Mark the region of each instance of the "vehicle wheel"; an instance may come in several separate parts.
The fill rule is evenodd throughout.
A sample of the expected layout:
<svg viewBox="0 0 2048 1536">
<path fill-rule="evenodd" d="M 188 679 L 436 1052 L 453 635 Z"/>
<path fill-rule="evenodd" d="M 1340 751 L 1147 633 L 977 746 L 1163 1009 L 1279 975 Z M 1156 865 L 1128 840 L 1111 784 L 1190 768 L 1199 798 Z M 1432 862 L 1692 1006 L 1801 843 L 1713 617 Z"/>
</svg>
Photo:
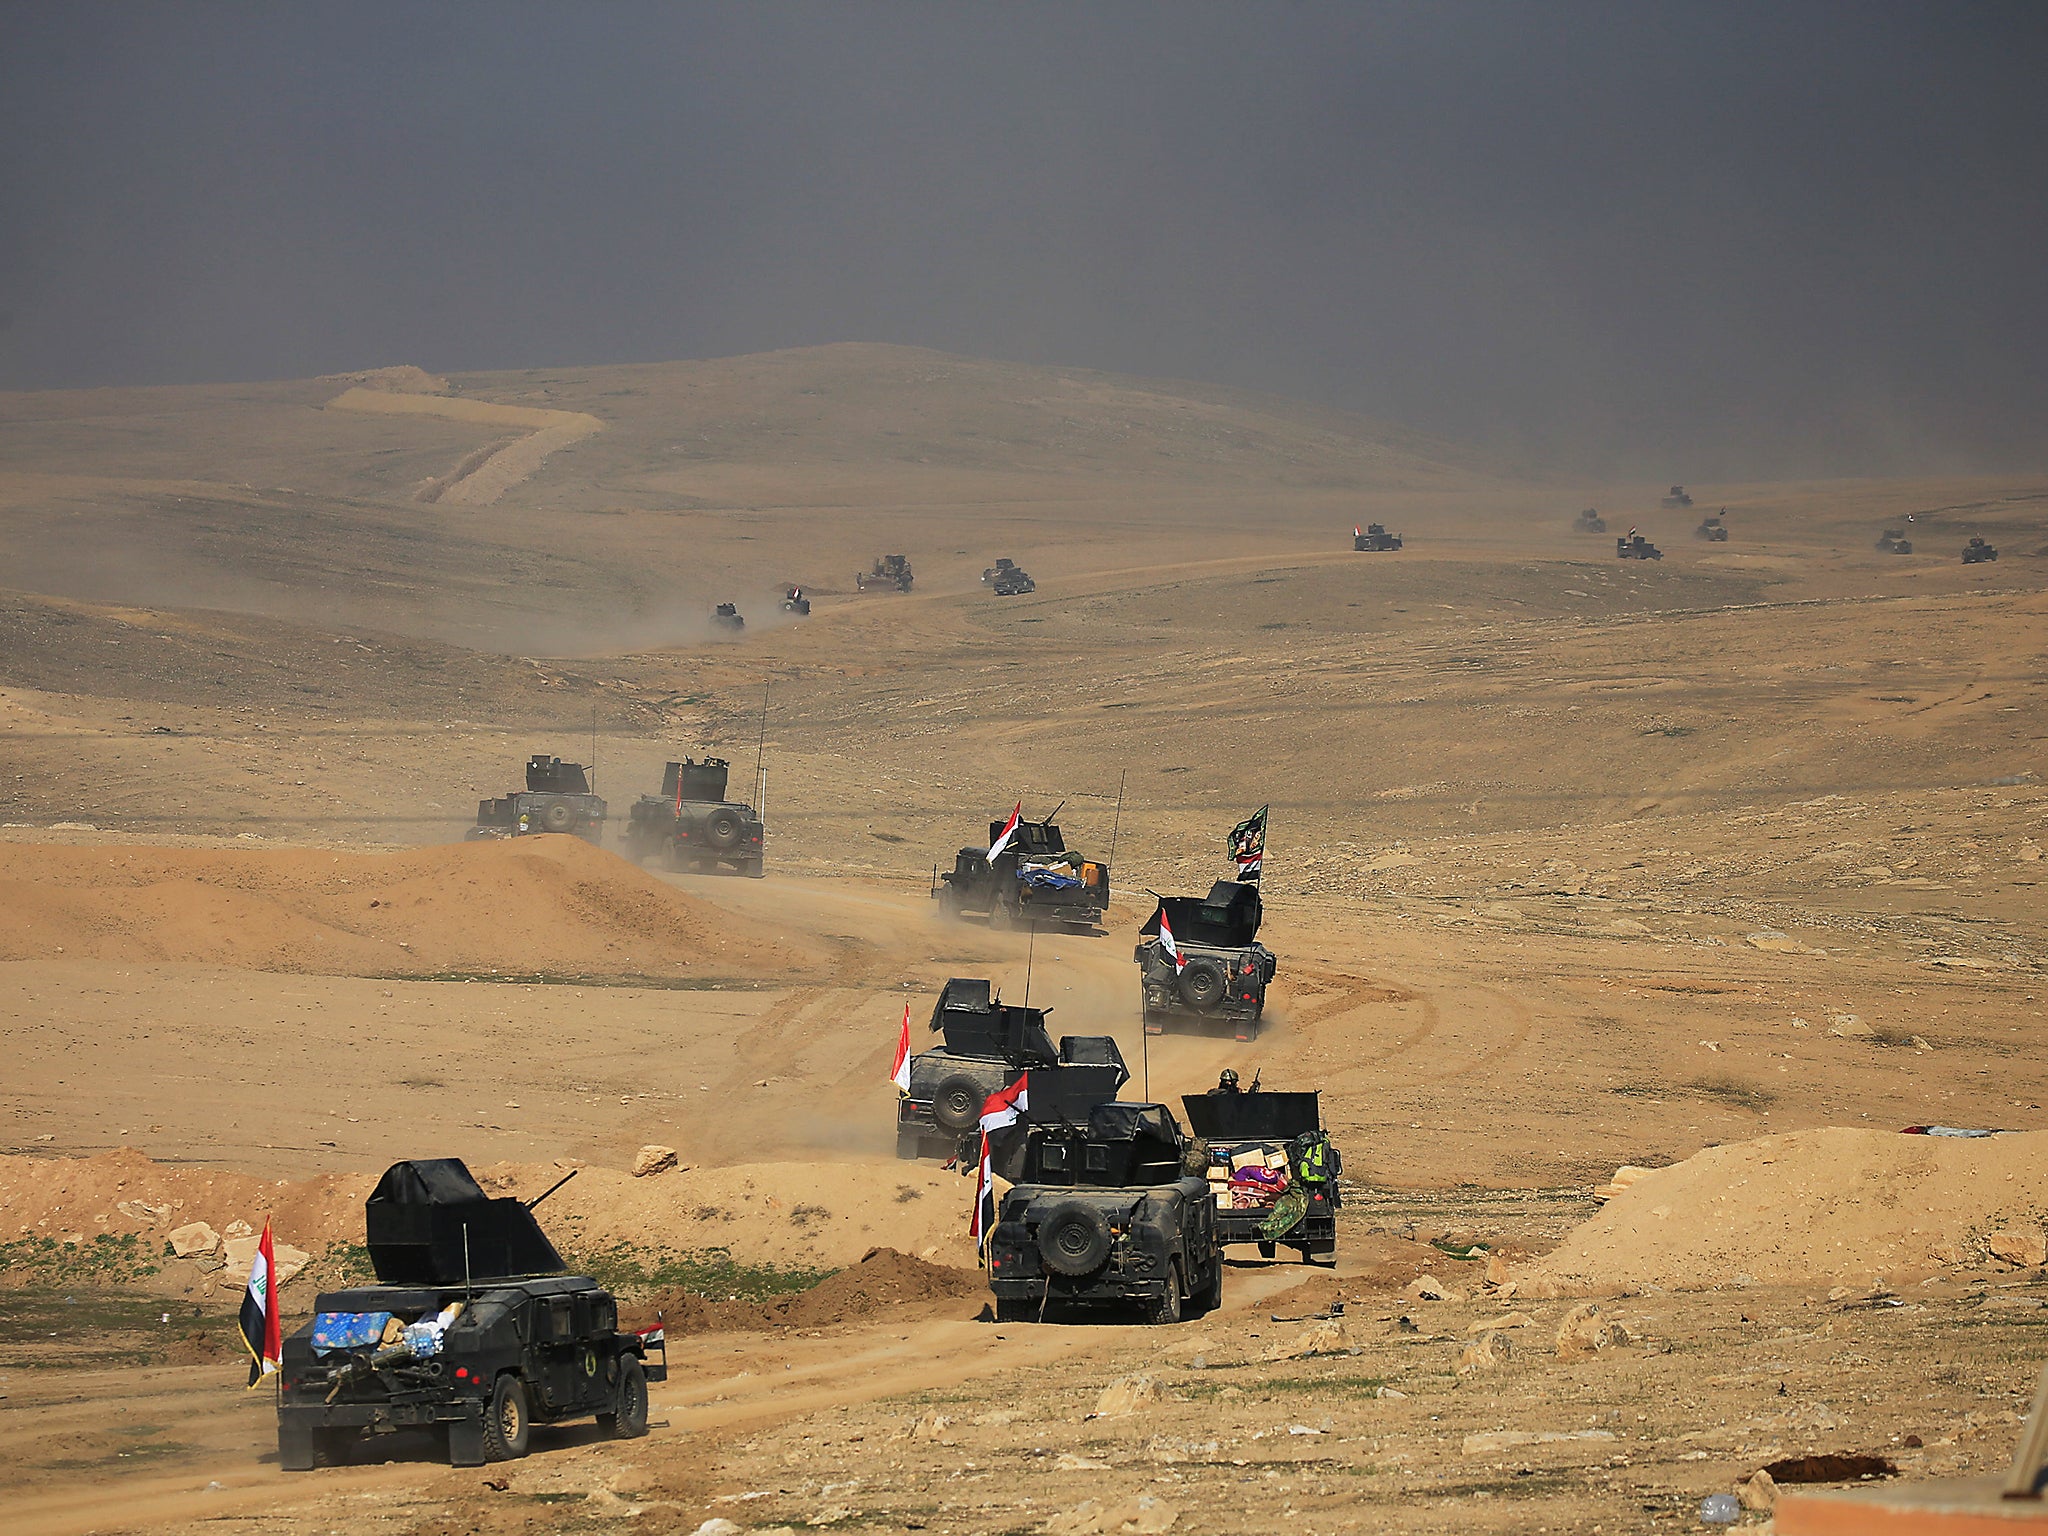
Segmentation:
<svg viewBox="0 0 2048 1536">
<path fill-rule="evenodd" d="M 1178 977 L 1177 986 L 1182 999 L 1192 1007 L 1206 1009 L 1222 1001 L 1227 994 L 1228 978 L 1221 964 L 1214 959 L 1199 957 L 1189 961 Z"/>
<path fill-rule="evenodd" d="M 1043 1262 L 1055 1272 L 1074 1278 L 1084 1277 L 1095 1272 L 1107 1261 L 1112 1247 L 1112 1237 L 1106 1216 L 1093 1205 L 1075 1201 L 1057 1206 L 1040 1225 L 1037 1242 Z"/>
<path fill-rule="evenodd" d="M 596 1415 L 599 1428 L 608 1438 L 627 1439 L 645 1436 L 648 1431 L 648 1389 L 644 1367 L 637 1356 L 625 1355 L 620 1357 L 619 1377 L 615 1389 L 615 1407 L 613 1413 Z"/>
<path fill-rule="evenodd" d="M 1182 1320 L 1183 1310 L 1179 1267 L 1177 1260 L 1170 1262 L 1167 1275 L 1165 1293 L 1150 1305 L 1148 1321 L 1155 1325 L 1166 1325 L 1177 1324 Z"/>
<path fill-rule="evenodd" d="M 1261 1241 L 1257 1245 L 1257 1250 L 1261 1258 L 1269 1260 L 1274 1259 L 1277 1253 L 1277 1243 Z"/>
<path fill-rule="evenodd" d="M 498 1378 L 485 1413 L 484 1430 L 485 1457 L 489 1462 L 523 1458 L 529 1447 L 531 1426 L 530 1401 L 523 1383 L 516 1375 L 506 1374 Z"/>
<path fill-rule="evenodd" d="M 540 813 L 538 820 L 542 830 L 552 833 L 565 833 L 571 830 L 576 820 L 574 807 L 562 800 L 555 800 L 546 805 Z"/>
<path fill-rule="evenodd" d="M 901 1160 L 915 1160 L 921 1155 L 923 1138 L 921 1132 L 914 1127 L 899 1127 L 896 1142 L 896 1157 Z"/>
<path fill-rule="evenodd" d="M 743 830 L 742 819 L 736 811 L 722 806 L 710 812 L 703 822 L 703 838 L 714 848 L 722 852 L 738 846 Z"/>
<path fill-rule="evenodd" d="M 1219 1255 L 1215 1263 L 1212 1277 L 1193 1300 L 1196 1309 L 1204 1314 L 1221 1307 L 1223 1290 L 1223 1266 Z"/>
<path fill-rule="evenodd" d="M 1035 1322 L 1039 1315 L 1039 1306 L 1028 1299 L 1008 1299 L 998 1298 L 995 1303 L 995 1319 L 1000 1324 L 1014 1324 Z"/>
<path fill-rule="evenodd" d="M 964 1074 L 955 1074 L 939 1083 L 934 1098 L 933 1115 L 940 1128 L 956 1134 L 963 1134 L 978 1125 L 980 1110 L 989 1094 L 972 1078 Z"/>
</svg>

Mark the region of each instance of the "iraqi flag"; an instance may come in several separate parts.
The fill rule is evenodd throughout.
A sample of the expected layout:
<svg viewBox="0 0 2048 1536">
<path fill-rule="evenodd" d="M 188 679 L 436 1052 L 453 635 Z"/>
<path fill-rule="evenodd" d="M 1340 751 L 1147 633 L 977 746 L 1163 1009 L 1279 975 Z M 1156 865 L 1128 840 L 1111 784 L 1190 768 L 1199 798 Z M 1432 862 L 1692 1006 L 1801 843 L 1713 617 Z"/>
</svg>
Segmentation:
<svg viewBox="0 0 2048 1536">
<path fill-rule="evenodd" d="M 911 1054 L 910 1019 L 910 1005 L 906 1002 L 891 1074 L 891 1080 L 901 1093 L 906 1095 L 910 1092 L 911 1077 L 910 1058 Z"/>
<path fill-rule="evenodd" d="M 252 1359 L 248 1384 L 252 1389 L 265 1377 L 281 1369 L 282 1333 L 278 1302 L 272 1231 L 267 1219 L 252 1261 L 247 1289 L 239 1311 L 239 1330 Z"/>
<path fill-rule="evenodd" d="M 1021 813 L 1021 799 L 1015 807 L 998 835 L 992 843 L 986 856 L 992 863 L 1006 848 L 1012 839 L 1020 821 Z"/>
<path fill-rule="evenodd" d="M 1356 539 L 1362 537 L 1362 529 L 1358 525 L 1354 525 L 1354 538 Z"/>
<path fill-rule="evenodd" d="M 1236 864 L 1241 882 L 1257 884 L 1261 877 L 1266 839 L 1266 825 L 1270 806 L 1263 806 L 1255 814 L 1233 828 L 1228 839 L 1228 849 Z"/>
<path fill-rule="evenodd" d="M 1184 970 L 1188 962 L 1186 957 L 1181 954 L 1174 939 L 1167 914 L 1162 905 L 1159 923 L 1159 945 L 1161 952 L 1170 958 L 1177 974 Z"/>
<path fill-rule="evenodd" d="M 991 1131 L 1015 1125 L 1028 1109 L 1028 1075 L 1021 1074 L 1014 1082 L 986 1100 L 980 1118 L 980 1155 L 976 1196 L 968 1234 L 975 1239 L 978 1251 L 994 1223 L 995 1214 L 989 1136 Z"/>
</svg>

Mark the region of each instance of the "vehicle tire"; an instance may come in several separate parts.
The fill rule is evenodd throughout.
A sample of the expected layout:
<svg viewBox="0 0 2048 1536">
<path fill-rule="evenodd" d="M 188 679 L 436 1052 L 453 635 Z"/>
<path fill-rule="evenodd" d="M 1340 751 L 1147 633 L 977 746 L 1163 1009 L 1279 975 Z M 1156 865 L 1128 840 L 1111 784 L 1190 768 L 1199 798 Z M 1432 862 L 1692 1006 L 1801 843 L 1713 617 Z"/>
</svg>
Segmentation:
<svg viewBox="0 0 2048 1536">
<path fill-rule="evenodd" d="M 711 847 L 722 852 L 729 851 L 739 844 L 743 831 L 743 821 L 738 812 L 729 808 L 721 807 L 711 811 L 702 823 L 702 837 Z"/>
<path fill-rule="evenodd" d="M 571 830 L 576 820 L 575 808 L 565 801 L 555 800 L 549 803 L 539 812 L 538 823 L 542 830 L 551 833 L 565 833 Z"/>
<path fill-rule="evenodd" d="M 1151 1304 L 1148 1313 L 1148 1322 L 1154 1325 L 1170 1325 L 1179 1323 L 1183 1317 L 1182 1292 L 1178 1260 L 1171 1260 L 1167 1272 L 1165 1293 Z"/>
<path fill-rule="evenodd" d="M 1274 1259 L 1277 1253 L 1277 1244 L 1273 1242 L 1261 1241 L 1257 1244 L 1257 1250 L 1261 1258 L 1269 1260 Z"/>
<path fill-rule="evenodd" d="M 1224 999 L 1228 991 L 1228 978 L 1221 963 L 1211 958 L 1199 957 L 1190 960 L 1180 973 L 1176 985 L 1181 997 L 1189 1006 L 1201 1009 L 1211 1008 Z"/>
<path fill-rule="evenodd" d="M 529 1448 L 531 1425 L 530 1398 L 520 1377 L 508 1373 L 498 1378 L 485 1412 L 484 1431 L 484 1450 L 487 1461 L 502 1461 L 523 1457 Z"/>
<path fill-rule="evenodd" d="M 1223 1266 L 1219 1254 L 1210 1280 L 1192 1300 L 1193 1305 L 1198 1312 L 1205 1313 L 1213 1311 L 1221 1306 L 1223 1293 Z"/>
<path fill-rule="evenodd" d="M 1106 1216 L 1093 1205 L 1074 1200 L 1056 1207 L 1040 1225 L 1037 1242 L 1041 1257 L 1048 1269 L 1071 1278 L 1085 1277 L 1100 1269 L 1109 1257 L 1113 1241 Z"/>
<path fill-rule="evenodd" d="M 954 1134 L 963 1134 L 977 1126 L 981 1109 L 989 1095 L 975 1079 L 965 1074 L 955 1074 L 940 1082 L 934 1095 L 933 1118 L 941 1128 Z"/>
<path fill-rule="evenodd" d="M 620 1357 L 613 1412 L 596 1416 L 599 1427 L 608 1438 L 621 1439 L 639 1438 L 648 1434 L 648 1388 L 644 1367 L 638 1357 L 628 1354 Z"/>
</svg>

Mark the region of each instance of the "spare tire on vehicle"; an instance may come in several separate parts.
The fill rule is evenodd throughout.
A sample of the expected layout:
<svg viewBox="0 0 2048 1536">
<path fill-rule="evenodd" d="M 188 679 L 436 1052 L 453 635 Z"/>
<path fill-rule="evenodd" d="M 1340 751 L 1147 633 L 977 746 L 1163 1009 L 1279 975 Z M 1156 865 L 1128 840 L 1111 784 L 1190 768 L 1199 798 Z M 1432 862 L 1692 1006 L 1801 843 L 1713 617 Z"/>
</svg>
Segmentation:
<svg viewBox="0 0 2048 1536">
<path fill-rule="evenodd" d="M 960 1135 L 978 1126 L 980 1111 L 989 1095 L 974 1078 L 964 1073 L 956 1073 L 940 1082 L 934 1095 L 933 1118 L 942 1129 Z"/>
<path fill-rule="evenodd" d="M 1177 986 L 1184 1003 L 1196 1008 L 1207 1008 L 1221 1002 L 1228 993 L 1228 979 L 1222 964 L 1213 958 L 1197 957 L 1189 961 L 1178 977 Z"/>
<path fill-rule="evenodd" d="M 551 833 L 563 833 L 570 830 L 576 819 L 575 809 L 568 802 L 561 800 L 552 800 L 542 809 L 539 819 L 542 829 Z"/>
<path fill-rule="evenodd" d="M 1112 1237 L 1106 1215 L 1094 1205 L 1080 1201 L 1071 1201 L 1055 1207 L 1039 1226 L 1037 1242 L 1041 1257 L 1047 1267 L 1057 1273 L 1074 1278 L 1086 1277 L 1101 1268 L 1108 1258 L 1112 1247 Z"/>
<path fill-rule="evenodd" d="M 704 821 L 704 840 L 714 848 L 723 851 L 733 848 L 739 843 L 743 829 L 742 819 L 734 809 L 722 807 L 711 812 Z"/>
</svg>

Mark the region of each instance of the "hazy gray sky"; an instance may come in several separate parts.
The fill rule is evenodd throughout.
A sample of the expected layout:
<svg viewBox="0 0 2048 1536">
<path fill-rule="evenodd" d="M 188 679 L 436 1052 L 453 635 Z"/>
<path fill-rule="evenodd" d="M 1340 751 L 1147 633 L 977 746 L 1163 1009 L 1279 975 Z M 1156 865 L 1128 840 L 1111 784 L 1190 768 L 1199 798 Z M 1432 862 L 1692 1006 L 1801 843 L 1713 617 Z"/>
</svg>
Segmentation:
<svg viewBox="0 0 2048 1536">
<path fill-rule="evenodd" d="M 1260 387 L 1364 411 L 1577 470 L 1632 469 L 1690 479 L 1800 470 L 2042 466 L 2047 400 L 2048 5 L 1895 4 L 733 4 L 13 4 L 0 16 L 0 388 L 291 377 L 406 361 L 437 370 L 699 357 L 840 340 L 873 340 Z"/>
</svg>

